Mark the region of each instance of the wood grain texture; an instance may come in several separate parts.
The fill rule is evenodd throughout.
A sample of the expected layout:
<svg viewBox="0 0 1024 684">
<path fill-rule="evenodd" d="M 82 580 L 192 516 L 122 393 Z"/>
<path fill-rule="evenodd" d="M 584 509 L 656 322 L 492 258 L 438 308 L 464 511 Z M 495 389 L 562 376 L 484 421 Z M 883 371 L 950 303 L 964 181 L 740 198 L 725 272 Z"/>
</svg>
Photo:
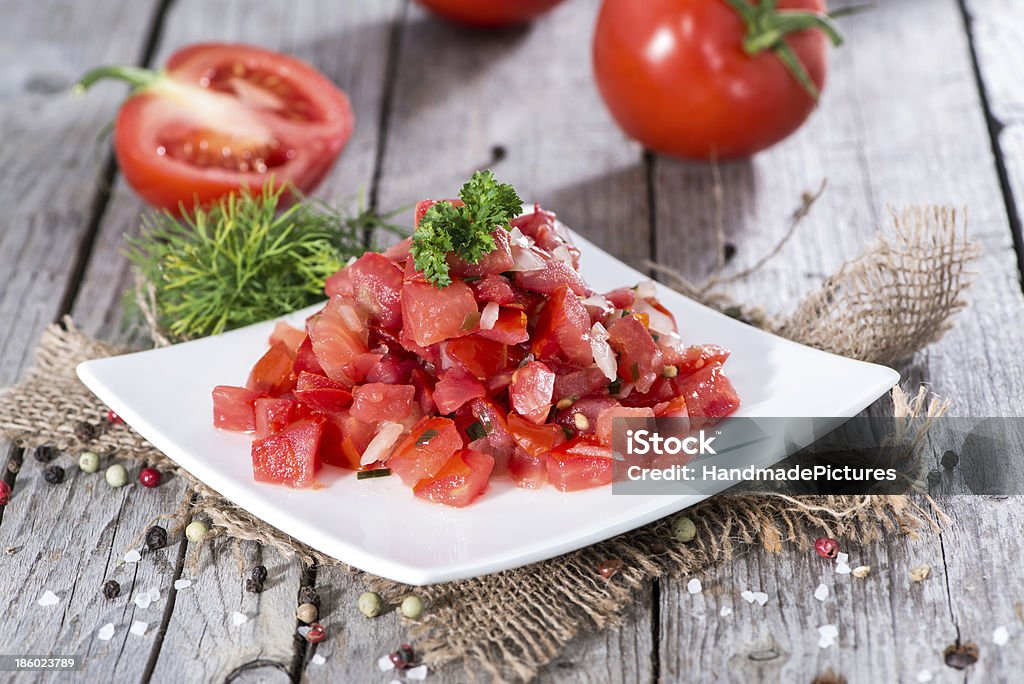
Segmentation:
<svg viewBox="0 0 1024 684">
<path fill-rule="evenodd" d="M 830 186 L 797 236 L 769 266 L 732 289 L 737 299 L 784 311 L 843 261 L 862 250 L 885 220 L 888 203 L 940 202 L 969 207 L 972 237 L 984 246 L 970 308 L 961 314 L 952 333 L 911 361 L 904 371 L 928 382 L 936 393 L 955 399 L 953 412 L 960 415 L 1019 415 L 1024 404 L 1024 366 L 998 350 L 1014 347 L 1024 311 L 1008 224 L 959 9 L 955 1 L 929 3 L 891 2 L 844 22 L 850 43 L 835 54 L 830 86 L 820 110 L 796 136 L 749 162 L 722 166 L 728 237 L 738 248 L 733 270 L 754 261 L 778 240 L 800 195 L 827 177 Z M 715 673 L 730 681 L 809 680 L 829 667 L 854 681 L 914 681 L 919 670 L 929 669 L 938 681 L 961 680 L 964 675 L 943 665 L 942 651 L 957 639 L 988 641 L 995 626 L 1012 622 L 1012 602 L 996 613 L 961 581 L 982 555 L 1001 558 L 1006 539 L 992 531 L 1007 514 L 978 499 L 954 498 L 941 502 L 955 521 L 951 531 L 913 544 L 899 537 L 851 550 L 852 560 L 876 568 L 867 581 L 831 576 L 811 553 L 786 552 L 777 556 L 757 551 L 711 572 L 708 582 L 732 602 L 733 616 L 718 617 L 718 599 L 706 607 L 703 619 L 693 613 L 707 598 L 686 596 L 684 582 L 670 583 L 661 602 L 666 638 L 662 643 L 662 672 L 669 678 L 690 672 Z M 703 277 L 714 260 L 712 175 L 706 167 L 656 160 L 658 257 L 695 278 Z M 1007 649 L 994 656 L 987 669 L 970 675 L 998 679 L 1022 666 Z M 839 647 L 818 649 L 816 627 L 830 621 L 840 627 Z M 738 600 L 738 591 L 758 584 L 773 597 L 763 609 Z M 933 577 L 920 585 L 908 582 L 908 569 L 926 561 L 934 568 Z M 811 595 L 822 578 L 839 590 L 822 606 Z M 1020 570 L 1001 570 L 1001 579 L 1020 585 Z M 1003 507 L 1021 514 L 1020 501 L 1009 500 Z M 701 647 L 680 649 L 671 645 L 697 641 Z M 780 655 L 769 659 L 763 651 L 772 645 Z"/>
</svg>

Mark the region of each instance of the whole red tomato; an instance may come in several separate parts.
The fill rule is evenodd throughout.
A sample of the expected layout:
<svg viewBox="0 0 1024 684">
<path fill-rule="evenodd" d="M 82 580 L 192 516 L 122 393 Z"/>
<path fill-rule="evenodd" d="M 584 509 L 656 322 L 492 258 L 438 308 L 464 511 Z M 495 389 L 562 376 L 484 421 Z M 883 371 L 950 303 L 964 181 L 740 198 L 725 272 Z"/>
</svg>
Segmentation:
<svg viewBox="0 0 1024 684">
<path fill-rule="evenodd" d="M 780 141 L 797 129 L 816 107 L 816 95 L 825 86 L 828 38 L 837 44 L 841 39 L 825 13 L 824 0 L 781 0 L 759 4 L 745 0 L 605 0 L 600 12 L 593 47 L 593 62 L 600 91 L 614 118 L 627 133 L 654 151 L 691 159 L 726 159 L 748 156 Z M 782 51 L 800 62 L 787 68 Z M 768 24 L 777 29 L 774 34 L 762 30 Z M 798 76 L 801 68 L 808 79 L 802 82 Z"/>
<path fill-rule="evenodd" d="M 435 12 L 452 20 L 474 26 L 489 28 L 527 22 L 557 5 L 563 0 L 418 0 L 421 4 Z"/>
<path fill-rule="evenodd" d="M 194 44 L 173 54 L 160 72 L 130 67 L 101 67 L 85 75 L 79 84 L 82 89 L 105 77 L 127 81 L 136 88 L 120 109 L 116 119 L 113 140 L 119 168 L 130 186 L 152 206 L 177 212 L 180 204 L 190 209 L 195 203 L 206 205 L 243 186 L 258 190 L 272 178 L 276 186 L 288 184 L 305 193 L 313 190 L 326 175 L 351 135 L 354 119 L 347 95 L 313 67 L 295 58 L 261 48 L 235 44 Z"/>
</svg>

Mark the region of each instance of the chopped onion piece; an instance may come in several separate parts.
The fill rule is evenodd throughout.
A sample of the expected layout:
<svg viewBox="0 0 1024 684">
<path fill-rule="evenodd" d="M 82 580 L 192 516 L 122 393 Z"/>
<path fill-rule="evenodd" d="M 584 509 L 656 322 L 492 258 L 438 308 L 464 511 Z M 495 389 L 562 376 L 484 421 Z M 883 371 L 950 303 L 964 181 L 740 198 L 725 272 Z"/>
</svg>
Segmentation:
<svg viewBox="0 0 1024 684">
<path fill-rule="evenodd" d="M 529 237 L 524 235 L 518 227 L 513 227 L 510 232 L 511 241 L 513 245 L 517 245 L 527 249 L 533 245 L 534 241 Z"/>
<path fill-rule="evenodd" d="M 596 364 L 610 381 L 615 380 L 617 373 L 617 361 L 615 355 L 608 342 L 609 334 L 602 324 L 598 322 L 592 326 L 590 340 L 593 357 Z"/>
<path fill-rule="evenodd" d="M 638 313 L 642 313 L 648 315 L 648 326 L 650 330 L 661 335 L 670 335 L 676 333 L 676 325 L 672 318 L 656 308 L 644 299 L 638 296 L 634 304 L 633 310 Z"/>
<path fill-rule="evenodd" d="M 543 260 L 530 249 L 526 249 L 513 243 L 512 250 L 514 265 L 511 271 L 531 271 L 543 269 L 545 264 Z"/>
<path fill-rule="evenodd" d="M 560 244 L 552 251 L 552 255 L 557 259 L 573 266 L 573 258 L 566 245 Z"/>
<path fill-rule="evenodd" d="M 595 294 L 581 301 L 584 306 L 596 308 L 606 315 L 611 315 L 615 310 L 612 304 L 601 294 Z"/>
<path fill-rule="evenodd" d="M 647 280 L 649 281 L 642 281 L 635 286 L 636 297 L 639 299 L 655 298 L 657 293 L 655 282 Z"/>
<path fill-rule="evenodd" d="M 492 330 L 498 319 L 500 310 L 498 303 L 490 300 L 485 306 L 481 314 L 480 323 L 480 328 L 486 330 Z"/>
<path fill-rule="evenodd" d="M 354 308 L 349 305 L 344 305 L 337 308 L 347 328 L 353 331 L 361 331 L 365 327 Z"/>
<path fill-rule="evenodd" d="M 377 461 L 385 462 L 390 454 L 391 449 L 404 432 L 404 426 L 395 422 L 383 421 L 379 430 L 367 446 L 360 460 L 360 465 L 365 466 Z"/>
</svg>

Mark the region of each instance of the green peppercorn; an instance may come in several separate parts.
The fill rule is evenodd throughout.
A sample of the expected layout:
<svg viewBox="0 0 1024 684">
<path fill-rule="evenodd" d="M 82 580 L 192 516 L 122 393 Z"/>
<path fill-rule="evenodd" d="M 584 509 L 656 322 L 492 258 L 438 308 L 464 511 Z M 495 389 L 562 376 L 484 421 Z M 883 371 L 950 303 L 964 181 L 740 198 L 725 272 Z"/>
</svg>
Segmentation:
<svg viewBox="0 0 1024 684">
<path fill-rule="evenodd" d="M 202 541 L 208 532 L 208 526 L 204 522 L 197 520 L 193 520 L 185 529 L 185 534 L 187 539 L 192 542 L 197 543 Z"/>
<path fill-rule="evenodd" d="M 90 451 L 85 451 L 80 455 L 79 462 L 79 466 L 82 471 L 86 473 L 93 473 L 98 472 L 100 460 L 97 453 Z"/>
<path fill-rule="evenodd" d="M 123 465 L 115 464 L 107 468 L 105 472 L 105 478 L 108 484 L 114 488 L 119 488 L 125 486 L 129 480 L 129 475 L 127 470 Z"/>
<path fill-rule="evenodd" d="M 673 522 L 672 527 L 674 537 L 679 541 L 685 543 L 691 542 L 696 537 L 696 527 L 694 522 L 686 516 L 679 516 Z"/>
<path fill-rule="evenodd" d="M 422 599 L 415 595 L 409 595 L 404 598 L 401 604 L 400 608 L 402 615 L 409 619 L 416 620 L 423 614 L 424 606 Z"/>
<path fill-rule="evenodd" d="M 377 617 L 382 613 L 384 606 L 383 600 L 381 596 L 375 592 L 364 592 L 358 599 L 358 608 L 364 615 L 370 618 Z"/>
</svg>

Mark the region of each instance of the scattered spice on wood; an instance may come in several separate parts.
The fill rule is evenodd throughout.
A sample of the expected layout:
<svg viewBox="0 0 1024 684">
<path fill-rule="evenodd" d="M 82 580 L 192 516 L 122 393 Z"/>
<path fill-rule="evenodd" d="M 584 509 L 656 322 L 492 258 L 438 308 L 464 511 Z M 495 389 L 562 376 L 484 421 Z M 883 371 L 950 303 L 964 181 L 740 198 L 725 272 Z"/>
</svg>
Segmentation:
<svg viewBox="0 0 1024 684">
<path fill-rule="evenodd" d="M 679 542 L 688 543 L 692 541 L 696 535 L 696 525 L 691 519 L 685 516 L 679 516 L 674 519 L 672 525 L 673 535 Z"/>
<path fill-rule="evenodd" d="M 94 424 L 84 421 L 78 421 L 75 425 L 74 430 L 74 434 L 77 440 L 82 443 L 85 444 L 92 442 L 98 435 L 99 430 Z"/>
<path fill-rule="evenodd" d="M 310 586 L 304 586 L 299 589 L 298 602 L 300 604 L 311 603 L 319 609 L 320 605 L 320 599 L 318 593 L 314 587 Z"/>
<path fill-rule="evenodd" d="M 209 531 L 208 527 L 204 522 L 197 520 L 192 520 L 185 530 L 186 537 L 190 542 L 197 543 L 202 541 Z"/>
<path fill-rule="evenodd" d="M 49 465 L 44 469 L 43 474 L 44 479 L 48 484 L 55 485 L 63 482 L 65 475 L 64 469 L 58 465 Z"/>
<path fill-rule="evenodd" d="M 843 675 L 836 673 L 830 668 L 820 674 L 813 680 L 812 684 L 848 684 L 848 680 Z"/>
<path fill-rule="evenodd" d="M 10 486 L 6 481 L 0 480 L 0 507 L 9 503 L 12 490 Z"/>
<path fill-rule="evenodd" d="M 167 547 L 168 536 L 166 528 L 158 526 L 153 526 L 146 531 L 145 542 L 146 546 L 149 551 L 155 551 Z"/>
<path fill-rule="evenodd" d="M 951 450 L 946 450 L 939 461 L 943 468 L 948 469 L 954 469 L 959 463 L 960 458 L 957 453 Z"/>
<path fill-rule="evenodd" d="M 617 559 L 610 559 L 599 564 L 597 569 L 599 573 L 604 579 L 609 580 L 611 579 L 622 570 L 624 566 L 624 561 Z"/>
<path fill-rule="evenodd" d="M 261 565 L 257 565 L 251 570 L 250 575 L 245 582 L 245 590 L 250 593 L 259 594 L 263 592 L 265 582 L 267 578 L 267 570 L 265 566 Z"/>
<path fill-rule="evenodd" d="M 159 470 L 151 467 L 147 467 L 142 469 L 139 474 L 139 480 L 142 485 L 147 488 L 155 488 L 161 483 L 162 476 Z"/>
<path fill-rule="evenodd" d="M 423 600 L 418 596 L 413 594 L 405 597 L 400 606 L 400 610 L 403 616 L 409 619 L 415 620 L 421 618 L 424 608 Z"/>
<path fill-rule="evenodd" d="M 113 488 L 120 488 L 127 484 L 129 479 L 127 470 L 122 464 L 114 464 L 107 468 L 105 472 L 105 478 L 108 484 Z"/>
<path fill-rule="evenodd" d="M 927 564 L 923 564 L 911 569 L 909 574 L 912 581 L 916 582 L 920 582 L 928 578 L 931 572 L 931 567 Z"/>
<path fill-rule="evenodd" d="M 35 460 L 41 463 L 48 463 L 56 457 L 57 453 L 51 446 L 45 445 L 36 448 L 34 451 L 34 456 Z"/>
<path fill-rule="evenodd" d="M 819 556 L 830 559 L 834 559 L 838 556 L 839 550 L 839 544 L 835 539 L 827 537 L 822 537 L 815 540 L 815 549 Z"/>
<path fill-rule="evenodd" d="M 863 578 L 867 577 L 870 573 L 871 569 L 869 566 L 862 565 L 852 569 L 852 575 L 858 578 Z"/>
<path fill-rule="evenodd" d="M 382 612 L 385 605 L 382 598 L 377 592 L 365 592 L 359 596 L 357 603 L 357 607 L 366 617 L 371 618 L 379 616 Z"/>
<path fill-rule="evenodd" d="M 322 642 L 326 637 L 326 631 L 322 624 L 317 622 L 311 623 L 305 634 L 305 639 L 310 643 L 316 644 Z"/>
<path fill-rule="evenodd" d="M 107 580 L 102 587 L 102 592 L 105 598 L 109 600 L 116 598 L 120 595 L 121 589 L 120 584 L 114 580 Z"/>
<path fill-rule="evenodd" d="M 112 410 L 108 410 L 107 415 L 107 420 L 112 424 L 116 425 L 124 423 L 123 419 L 116 413 Z"/>
<path fill-rule="evenodd" d="M 301 622 L 305 624 L 310 624 L 316 622 L 318 615 L 318 609 L 313 603 L 304 603 L 299 605 L 296 611 L 296 618 Z"/>
<path fill-rule="evenodd" d="M 401 644 L 399 648 L 388 656 L 395 669 L 403 670 L 407 669 L 415 664 L 416 654 L 410 644 Z"/>
<path fill-rule="evenodd" d="M 100 460 L 97 453 L 90 451 L 84 451 L 79 458 L 79 467 L 83 472 L 91 474 L 98 471 Z"/>
<path fill-rule="evenodd" d="M 946 648 L 943 655 L 946 665 L 958 670 L 962 670 L 972 665 L 977 662 L 979 655 L 979 650 L 976 644 L 972 642 L 960 643 L 958 642 Z"/>
</svg>

